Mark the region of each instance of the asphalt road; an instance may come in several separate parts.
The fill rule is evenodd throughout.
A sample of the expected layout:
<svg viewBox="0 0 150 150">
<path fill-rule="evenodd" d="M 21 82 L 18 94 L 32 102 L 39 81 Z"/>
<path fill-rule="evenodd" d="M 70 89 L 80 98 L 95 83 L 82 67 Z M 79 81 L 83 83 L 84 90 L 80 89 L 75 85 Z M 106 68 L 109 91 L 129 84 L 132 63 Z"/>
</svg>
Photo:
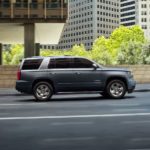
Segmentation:
<svg viewBox="0 0 150 150">
<path fill-rule="evenodd" d="M 35 103 L 33 97 L 20 94 L 13 90 L 0 90 L 0 150 L 150 150 L 150 92 L 142 92 L 140 93 L 136 92 L 130 95 L 128 95 L 122 100 L 103 99 L 99 94 L 65 95 L 54 96 L 51 102 Z"/>
</svg>

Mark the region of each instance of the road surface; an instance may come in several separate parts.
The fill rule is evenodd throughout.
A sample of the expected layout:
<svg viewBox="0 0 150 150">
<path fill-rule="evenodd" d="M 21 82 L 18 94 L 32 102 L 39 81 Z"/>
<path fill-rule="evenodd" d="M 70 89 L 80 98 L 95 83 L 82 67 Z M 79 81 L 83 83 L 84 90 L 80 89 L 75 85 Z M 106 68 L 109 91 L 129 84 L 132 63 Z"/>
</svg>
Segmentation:
<svg viewBox="0 0 150 150">
<path fill-rule="evenodd" d="M 54 96 L 50 102 L 36 103 L 33 97 L 20 94 L 13 90 L 4 90 L 0 90 L 0 150 L 150 150 L 150 92 L 136 92 L 130 95 L 128 95 L 122 100 L 105 99 L 98 94 L 60 95 Z"/>
</svg>

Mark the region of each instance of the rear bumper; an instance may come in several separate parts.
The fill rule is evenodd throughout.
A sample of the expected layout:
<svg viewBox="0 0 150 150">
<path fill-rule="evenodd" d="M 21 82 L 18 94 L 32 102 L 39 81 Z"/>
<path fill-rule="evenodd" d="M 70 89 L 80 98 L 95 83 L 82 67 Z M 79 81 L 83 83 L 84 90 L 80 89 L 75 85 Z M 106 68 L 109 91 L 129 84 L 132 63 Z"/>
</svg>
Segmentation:
<svg viewBox="0 0 150 150">
<path fill-rule="evenodd" d="M 132 93 L 134 90 L 136 86 L 136 81 L 134 79 L 130 79 L 128 82 L 128 93 Z"/>
<path fill-rule="evenodd" d="M 15 89 L 20 92 L 31 94 L 32 92 L 32 84 L 30 82 L 19 80 L 16 81 L 16 85 Z"/>
</svg>

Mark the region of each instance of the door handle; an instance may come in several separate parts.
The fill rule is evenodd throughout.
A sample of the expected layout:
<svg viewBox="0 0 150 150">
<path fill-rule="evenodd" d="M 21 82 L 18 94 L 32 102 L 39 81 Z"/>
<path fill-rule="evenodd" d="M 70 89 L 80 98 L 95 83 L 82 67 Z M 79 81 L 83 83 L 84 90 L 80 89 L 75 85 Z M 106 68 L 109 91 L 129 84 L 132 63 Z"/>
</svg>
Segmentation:
<svg viewBox="0 0 150 150">
<path fill-rule="evenodd" d="M 79 75 L 81 73 L 77 72 L 75 74 Z"/>
<path fill-rule="evenodd" d="M 52 73 L 54 72 L 48 74 L 52 75 L 55 75 L 57 73 Z"/>
</svg>

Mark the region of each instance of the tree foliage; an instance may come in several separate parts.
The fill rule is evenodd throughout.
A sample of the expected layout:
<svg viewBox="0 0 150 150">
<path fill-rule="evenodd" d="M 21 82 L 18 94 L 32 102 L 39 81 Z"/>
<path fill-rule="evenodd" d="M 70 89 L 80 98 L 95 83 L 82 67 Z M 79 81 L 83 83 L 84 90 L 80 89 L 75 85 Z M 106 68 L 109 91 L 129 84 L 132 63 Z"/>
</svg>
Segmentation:
<svg viewBox="0 0 150 150">
<path fill-rule="evenodd" d="M 136 26 L 128 27 L 130 28 L 122 26 L 121 26 L 113 31 L 110 37 L 110 41 L 111 39 L 114 45 L 115 43 L 116 47 L 121 47 L 119 46 L 123 43 L 126 43 L 130 41 L 134 41 L 144 43 L 146 40 L 144 36 L 144 33 L 140 26 L 134 25 Z"/>
<path fill-rule="evenodd" d="M 141 52 L 142 62 L 144 64 L 150 64 L 150 42 L 149 42 L 145 44 L 144 44 L 142 48 L 142 54 Z"/>
<path fill-rule="evenodd" d="M 3 53 L 3 64 L 8 65 L 14 65 L 19 64 L 20 61 L 23 57 L 23 45 L 20 45 L 19 44 L 11 46 L 11 49 L 7 50 L 6 49 Z"/>
<path fill-rule="evenodd" d="M 144 52 L 143 49 L 143 44 L 144 46 L 147 42 L 146 38 L 144 37 L 144 33 L 142 29 L 138 26 L 133 26 L 129 28 L 122 26 L 118 28 L 113 31 L 110 37 L 111 38 L 106 39 L 103 37 L 96 39 L 93 45 L 92 51 L 96 54 L 94 58 L 96 60 L 101 61 L 102 64 L 138 64 L 147 63 L 149 62 L 148 55 L 150 55 L 149 50 L 148 52 L 146 47 Z M 145 55 L 145 57 L 140 57 L 143 55 Z M 97 55 L 96 53 L 97 51 Z"/>
<path fill-rule="evenodd" d="M 109 39 L 106 39 L 106 38 L 102 36 L 103 37 L 98 37 L 100 38 L 96 39 L 93 45 L 91 53 L 92 55 L 92 59 L 101 64 L 112 64 L 114 63 L 113 59 L 114 61 L 114 55 L 113 55 L 114 53 L 111 48 L 111 45 Z"/>
<path fill-rule="evenodd" d="M 143 47 L 142 43 L 129 41 L 128 43 L 122 43 L 121 47 L 119 48 L 117 58 L 117 62 L 120 64 L 142 64 L 141 53 L 142 55 L 142 47 Z"/>
</svg>

